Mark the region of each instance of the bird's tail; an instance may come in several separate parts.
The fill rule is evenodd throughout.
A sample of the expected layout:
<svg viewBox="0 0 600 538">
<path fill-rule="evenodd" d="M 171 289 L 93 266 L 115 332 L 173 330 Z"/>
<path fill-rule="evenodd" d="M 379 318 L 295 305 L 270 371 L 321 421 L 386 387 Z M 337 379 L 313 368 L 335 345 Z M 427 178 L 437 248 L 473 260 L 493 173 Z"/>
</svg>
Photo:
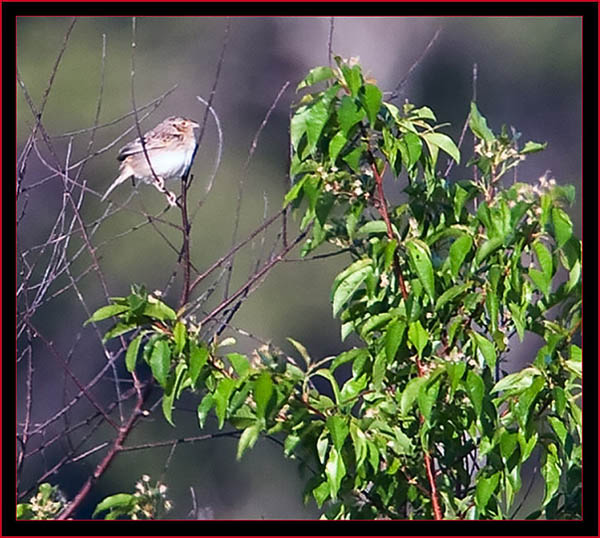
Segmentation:
<svg viewBox="0 0 600 538">
<path fill-rule="evenodd" d="M 128 179 L 131 175 L 127 170 L 123 170 L 123 171 L 113 182 L 107 190 L 103 196 L 101 200 L 102 202 L 105 201 L 108 196 L 115 188 Z"/>
</svg>

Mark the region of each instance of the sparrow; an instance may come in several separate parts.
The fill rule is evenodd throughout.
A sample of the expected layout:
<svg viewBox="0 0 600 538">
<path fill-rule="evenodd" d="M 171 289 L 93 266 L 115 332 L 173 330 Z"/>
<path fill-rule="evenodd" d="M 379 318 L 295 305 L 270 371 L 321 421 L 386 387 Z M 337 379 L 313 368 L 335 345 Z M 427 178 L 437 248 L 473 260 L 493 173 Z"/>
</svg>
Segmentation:
<svg viewBox="0 0 600 538">
<path fill-rule="evenodd" d="M 170 116 L 142 136 L 143 140 L 139 138 L 127 144 L 120 149 L 117 160 L 121 162 L 119 174 L 102 197 L 103 202 L 118 185 L 130 178 L 138 179 L 146 183 L 154 185 L 158 190 L 166 195 L 170 205 L 175 205 L 176 195 L 166 190 L 164 185 L 166 180 L 181 178 L 187 173 L 192 163 L 197 143 L 195 136 L 194 129 L 199 128 L 199 124 L 189 119 L 177 116 Z"/>
</svg>

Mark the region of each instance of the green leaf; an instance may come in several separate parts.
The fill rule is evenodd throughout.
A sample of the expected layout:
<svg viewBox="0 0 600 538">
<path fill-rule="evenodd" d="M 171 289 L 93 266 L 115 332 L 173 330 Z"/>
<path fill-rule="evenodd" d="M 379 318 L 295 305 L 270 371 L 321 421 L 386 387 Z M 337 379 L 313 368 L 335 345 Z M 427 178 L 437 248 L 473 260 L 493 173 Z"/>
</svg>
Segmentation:
<svg viewBox="0 0 600 538">
<path fill-rule="evenodd" d="M 238 353 L 231 353 L 226 355 L 232 366 L 237 375 L 241 378 L 247 373 L 250 367 L 248 359 L 246 356 Z"/>
<path fill-rule="evenodd" d="M 427 379 L 423 377 L 415 377 L 410 380 L 407 384 L 401 396 L 400 401 L 400 412 L 402 417 L 407 416 L 411 409 L 419 393 L 420 388 L 423 384 L 427 382 Z"/>
<path fill-rule="evenodd" d="M 367 446 L 367 442 L 365 433 L 356 424 L 353 419 L 350 424 L 350 433 L 353 443 L 354 452 L 355 452 L 356 467 L 360 468 L 364 462 L 367 456 L 368 451 Z"/>
<path fill-rule="evenodd" d="M 342 449 L 344 442 L 348 435 L 349 431 L 349 427 L 346 419 L 338 415 L 334 415 L 327 418 L 326 425 L 330 433 L 335 448 L 338 452 Z"/>
<path fill-rule="evenodd" d="M 553 206 L 552 211 L 552 220 L 554 228 L 554 235 L 557 242 L 557 246 L 560 248 L 572 237 L 572 223 L 569 217 L 562 209 Z"/>
<path fill-rule="evenodd" d="M 372 84 L 364 84 L 364 95 L 362 95 L 362 99 L 371 127 L 374 126 L 382 101 L 382 92 L 378 87 Z"/>
<path fill-rule="evenodd" d="M 338 451 L 333 448 L 330 450 L 328 462 L 325 467 L 325 473 L 329 485 L 330 495 L 332 499 L 337 499 L 337 494 L 340 488 L 342 480 L 346 473 L 346 469 L 342 458 Z"/>
<path fill-rule="evenodd" d="M 341 400 L 341 395 L 339 390 L 339 386 L 333 374 L 330 370 L 324 369 L 320 369 L 313 375 L 318 375 L 328 380 L 331 384 L 335 399 L 335 403 L 339 405 Z"/>
<path fill-rule="evenodd" d="M 429 248 L 424 242 L 418 239 L 411 239 L 406 245 L 412 265 L 420 280 L 425 290 L 431 299 L 435 302 L 435 290 L 433 270 Z"/>
<path fill-rule="evenodd" d="M 360 174 L 361 160 L 363 156 L 366 149 L 365 145 L 361 144 L 360 146 L 356 147 L 350 152 L 343 156 L 342 160 L 347 163 L 350 168 L 357 174 Z"/>
<path fill-rule="evenodd" d="M 446 368 L 451 385 L 450 388 L 450 398 L 454 393 L 465 372 L 466 368 L 466 364 L 463 362 L 459 362 L 457 363 L 447 363 Z"/>
<path fill-rule="evenodd" d="M 434 112 L 428 106 L 424 106 L 417 109 L 412 110 L 410 116 L 421 119 L 427 119 L 437 121 Z"/>
<path fill-rule="evenodd" d="M 435 132 L 423 133 L 422 135 L 429 147 L 432 145 L 436 146 L 448 154 L 453 159 L 458 163 L 460 162 L 460 152 L 458 148 L 450 137 L 444 134 Z"/>
<path fill-rule="evenodd" d="M 372 373 L 373 381 L 373 385 L 376 390 L 381 390 L 383 381 L 386 371 L 386 356 L 384 350 L 380 350 L 377 354 L 374 361 L 373 366 Z"/>
<path fill-rule="evenodd" d="M 487 125 L 487 120 L 479 112 L 475 103 L 476 102 L 471 102 L 471 109 L 469 119 L 469 126 L 471 130 L 477 137 L 486 141 L 487 142 L 493 142 L 496 138 Z"/>
<path fill-rule="evenodd" d="M 502 458 L 505 462 L 511 458 L 515 450 L 517 444 L 518 438 L 518 433 L 511 433 L 505 430 L 500 437 L 500 450 Z"/>
<path fill-rule="evenodd" d="M 104 343 L 111 339 L 126 333 L 134 329 L 138 329 L 138 323 L 134 321 L 129 323 L 118 322 L 109 330 L 105 333 L 102 339 L 103 343 Z"/>
<path fill-rule="evenodd" d="M 119 509 L 126 512 L 133 508 L 137 501 L 133 494 L 120 493 L 105 498 L 97 505 L 92 515 L 93 518 L 100 512 L 113 509 Z"/>
<path fill-rule="evenodd" d="M 299 342 L 289 337 L 287 337 L 287 339 L 296 349 L 304 360 L 307 367 L 310 366 L 311 362 L 311 358 L 306 349 L 304 345 L 303 345 Z"/>
<path fill-rule="evenodd" d="M 201 371 L 208 359 L 209 353 L 208 349 L 204 346 L 200 347 L 192 340 L 190 340 L 189 374 L 190 379 L 193 387 L 195 387 L 198 378 Z"/>
<path fill-rule="evenodd" d="M 253 389 L 254 399 L 256 403 L 256 413 L 259 418 L 265 418 L 266 410 L 274 390 L 273 381 L 269 373 L 264 370 L 259 376 L 254 385 Z"/>
<path fill-rule="evenodd" d="M 485 385 L 483 379 L 475 372 L 469 369 L 466 380 L 465 387 L 478 417 L 481 415 Z"/>
<path fill-rule="evenodd" d="M 339 366 L 348 362 L 356 359 L 360 356 L 368 356 L 368 350 L 361 348 L 356 348 L 343 352 L 334 359 L 330 367 L 330 369 L 333 373 Z"/>
<path fill-rule="evenodd" d="M 402 135 L 402 137 L 397 142 L 401 155 L 403 163 L 407 170 L 410 170 L 414 164 L 418 161 L 422 153 L 422 141 L 420 137 L 413 133 L 409 132 Z"/>
<path fill-rule="evenodd" d="M 133 372 L 135 368 L 136 363 L 143 334 L 139 334 L 138 336 L 131 341 L 127 349 L 125 360 L 126 367 L 129 372 Z"/>
<path fill-rule="evenodd" d="M 427 330 L 422 327 L 420 320 L 418 320 L 409 324 L 408 335 L 409 340 L 417 350 L 419 357 L 420 358 L 429 340 L 429 335 Z"/>
<path fill-rule="evenodd" d="M 223 378 L 218 384 L 214 394 L 215 410 L 218 420 L 218 426 L 220 430 L 223 427 L 226 415 L 226 413 L 230 397 L 235 387 L 235 380 L 230 378 Z"/>
<path fill-rule="evenodd" d="M 509 391 L 512 393 L 521 391 L 531 386 L 535 377 L 542 374 L 536 367 L 530 367 L 508 375 L 499 380 L 493 387 L 490 392 L 492 393 L 504 391 Z"/>
<path fill-rule="evenodd" d="M 522 432 L 520 429 L 518 432 L 518 439 L 520 447 L 521 457 L 521 462 L 525 462 L 530 456 L 533 451 L 536 445 L 537 447 L 538 436 L 537 432 L 534 432 L 527 442 Z"/>
<path fill-rule="evenodd" d="M 512 319 L 516 329 L 521 342 L 523 341 L 525 329 L 525 323 L 524 314 L 522 310 L 519 306 L 514 303 L 510 302 L 508 306 L 512 316 Z"/>
<path fill-rule="evenodd" d="M 366 223 L 360 227 L 356 233 L 359 235 L 368 235 L 383 234 L 387 234 L 387 227 L 386 223 L 382 220 L 373 220 Z M 392 229 L 394 233 L 398 234 L 398 230 L 392 222 Z"/>
<path fill-rule="evenodd" d="M 366 266 L 350 274 L 342 281 L 338 285 L 333 294 L 333 298 L 332 302 L 333 308 L 333 315 L 336 316 L 344 305 L 350 300 L 353 295 L 361 286 L 368 276 L 372 274 L 373 270 L 371 266 Z"/>
<path fill-rule="evenodd" d="M 337 112 L 338 120 L 342 135 L 346 138 L 354 125 L 361 121 L 366 112 L 355 100 L 345 94 L 341 100 Z"/>
<path fill-rule="evenodd" d="M 174 341 L 175 341 L 174 355 L 177 356 L 182 352 L 185 346 L 187 337 L 187 333 L 185 325 L 179 320 L 175 325 L 173 332 Z"/>
<path fill-rule="evenodd" d="M 175 372 L 175 379 L 172 386 L 167 386 L 163 397 L 162 406 L 163 414 L 168 423 L 175 426 L 172 420 L 172 412 L 175 398 L 176 398 L 187 370 L 187 366 L 184 362 L 180 362 L 177 366 Z"/>
<path fill-rule="evenodd" d="M 312 492 L 318 507 L 321 508 L 323 504 L 328 498 L 330 494 L 330 488 L 328 482 L 324 481 L 314 488 Z"/>
<path fill-rule="evenodd" d="M 30 520 L 35 517 L 35 513 L 32 508 L 32 505 L 28 503 L 21 503 L 17 504 L 16 515 L 16 520 Z"/>
<path fill-rule="evenodd" d="M 502 237 L 493 237 L 493 238 L 486 240 L 478 249 L 475 256 L 475 265 L 481 265 L 481 262 L 488 256 L 500 247 L 503 243 Z"/>
<path fill-rule="evenodd" d="M 284 198 L 283 207 L 285 207 L 291 202 L 296 199 L 300 191 L 310 176 L 309 175 L 305 175 L 294 184 L 287 193 Z"/>
<path fill-rule="evenodd" d="M 520 151 L 519 154 L 524 155 L 530 153 L 538 152 L 543 150 L 547 147 L 547 143 L 541 143 L 530 141 L 528 141 Z"/>
<path fill-rule="evenodd" d="M 95 311 L 93 315 L 89 319 L 84 322 L 84 326 L 90 323 L 100 321 L 106 319 L 110 317 L 115 316 L 129 310 L 129 305 L 119 305 L 113 304 L 111 305 L 104 306 Z"/>
<path fill-rule="evenodd" d="M 347 142 L 347 137 L 343 132 L 339 131 L 332 137 L 329 143 L 329 157 L 331 165 L 335 165 L 335 163 L 339 154 L 346 144 Z"/>
<path fill-rule="evenodd" d="M 356 95 L 358 91 L 362 84 L 362 78 L 361 69 L 359 65 L 355 65 L 351 67 L 347 64 L 341 64 L 340 67 L 345 81 L 352 95 Z"/>
<path fill-rule="evenodd" d="M 322 131 L 330 116 L 330 105 L 340 88 L 338 84 L 334 84 L 333 86 L 324 92 L 312 103 L 298 110 L 291 120 L 290 127 L 290 131 L 293 148 L 297 151 L 302 136 L 306 133 L 307 141 L 306 153 L 313 154 L 322 132 Z"/>
<path fill-rule="evenodd" d="M 539 290 L 543 293 L 546 298 L 548 297 L 551 291 L 551 278 L 544 273 L 532 268 L 528 270 L 528 274 L 532 281 Z"/>
<path fill-rule="evenodd" d="M 471 331 L 470 335 L 479 350 L 482 354 L 487 364 L 492 370 L 495 366 L 497 358 L 494 343 L 489 340 L 485 337 L 474 331 Z"/>
<path fill-rule="evenodd" d="M 156 380 L 164 389 L 166 386 L 168 373 L 170 369 L 171 351 L 168 344 L 163 338 L 155 342 L 150 357 L 150 365 L 153 375 Z"/>
<path fill-rule="evenodd" d="M 336 290 L 340 283 L 353 273 L 360 270 L 365 267 L 372 265 L 372 260 L 369 258 L 357 260 L 349 266 L 343 271 L 337 275 L 332 286 L 331 297 L 332 301 Z"/>
<path fill-rule="evenodd" d="M 323 430 L 317 441 L 316 447 L 317 451 L 317 455 L 320 462 L 324 465 L 329 445 L 329 437 L 326 430 Z"/>
<path fill-rule="evenodd" d="M 394 360 L 404 334 L 406 329 L 406 323 L 398 319 L 394 319 L 387 326 L 385 334 L 385 349 L 387 361 L 389 364 Z"/>
<path fill-rule="evenodd" d="M 354 400 L 367 385 L 368 381 L 367 374 L 365 373 L 356 379 L 349 379 L 344 385 L 341 390 L 340 397 L 342 403 Z"/>
<path fill-rule="evenodd" d="M 436 401 L 439 391 L 440 383 L 439 379 L 431 384 L 427 383 L 420 385 L 419 392 L 417 398 L 419 409 L 421 414 L 428 423 L 430 421 L 432 408 Z"/>
<path fill-rule="evenodd" d="M 287 458 L 292 454 L 294 450 L 301 440 L 300 436 L 293 434 L 289 434 L 286 438 L 284 442 L 284 454 Z"/>
<path fill-rule="evenodd" d="M 435 306 L 435 311 L 440 310 L 447 302 L 451 301 L 455 298 L 463 293 L 470 288 L 472 284 L 471 281 L 463 284 L 453 286 L 445 291 L 438 299 Z"/>
<path fill-rule="evenodd" d="M 533 249 L 535 250 L 539 263 L 543 273 L 548 277 L 551 277 L 553 273 L 553 263 L 551 254 L 544 244 L 539 241 L 535 241 L 533 245 Z"/>
<path fill-rule="evenodd" d="M 451 273 L 455 279 L 458 275 L 459 271 L 466 257 L 470 251 L 473 243 L 472 238 L 468 235 L 464 234 L 457 238 L 452 244 L 449 250 Z"/>
<path fill-rule="evenodd" d="M 551 415 L 548 419 L 550 423 L 560 442 L 561 446 L 564 446 L 566 438 L 568 431 L 564 424 L 564 421 Z"/>
<path fill-rule="evenodd" d="M 560 466 L 556 444 L 550 443 L 545 454 L 545 461 L 541 469 L 541 473 L 545 483 L 545 496 L 541 506 L 546 506 L 550 501 L 559 488 L 560 482 Z"/>
<path fill-rule="evenodd" d="M 164 303 L 152 297 L 149 297 L 147 302 L 143 311 L 143 315 L 162 321 L 167 321 L 165 320 L 174 321 L 177 316 L 175 311 Z"/>
<path fill-rule="evenodd" d="M 545 384 L 545 380 L 543 376 L 537 376 L 532 383 L 531 386 L 526 389 L 520 394 L 515 410 L 519 423 L 522 428 L 525 428 L 531 408 L 531 406 L 542 389 Z"/>
<path fill-rule="evenodd" d="M 477 485 L 476 484 L 475 502 L 478 509 L 483 513 L 492 495 L 495 491 L 498 485 L 501 473 L 498 472 L 490 477 L 479 476 L 476 481 Z"/>
<path fill-rule="evenodd" d="M 200 428 L 204 428 L 204 425 L 209 412 L 215 402 L 213 395 L 211 393 L 207 393 L 202 400 L 198 407 L 197 411 Z"/>
<path fill-rule="evenodd" d="M 239 461 L 242 457 L 245 451 L 249 448 L 253 448 L 259 436 L 261 429 L 258 422 L 246 428 L 245 428 L 239 440 L 236 458 Z"/>
<path fill-rule="evenodd" d="M 324 80 L 330 79 L 336 77 L 333 69 L 327 66 L 319 66 L 310 70 L 306 77 L 297 85 L 296 92 L 303 88 L 311 86 L 315 84 Z"/>
</svg>

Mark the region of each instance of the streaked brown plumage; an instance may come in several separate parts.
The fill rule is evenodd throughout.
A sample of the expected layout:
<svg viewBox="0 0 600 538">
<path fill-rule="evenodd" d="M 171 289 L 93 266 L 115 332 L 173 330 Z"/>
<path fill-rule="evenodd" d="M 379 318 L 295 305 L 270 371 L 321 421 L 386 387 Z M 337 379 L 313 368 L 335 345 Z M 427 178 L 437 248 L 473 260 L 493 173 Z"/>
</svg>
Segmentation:
<svg viewBox="0 0 600 538">
<path fill-rule="evenodd" d="M 164 120 L 154 128 L 143 135 L 146 153 L 139 137 L 119 150 L 117 160 L 121 161 L 120 173 L 102 197 L 102 202 L 119 185 L 131 177 L 156 186 L 159 191 L 165 193 L 171 205 L 175 205 L 175 195 L 165 189 L 164 184 L 166 180 L 181 178 L 191 166 L 196 144 L 194 129 L 200 126 L 195 122 L 182 117 L 173 116 Z"/>
</svg>

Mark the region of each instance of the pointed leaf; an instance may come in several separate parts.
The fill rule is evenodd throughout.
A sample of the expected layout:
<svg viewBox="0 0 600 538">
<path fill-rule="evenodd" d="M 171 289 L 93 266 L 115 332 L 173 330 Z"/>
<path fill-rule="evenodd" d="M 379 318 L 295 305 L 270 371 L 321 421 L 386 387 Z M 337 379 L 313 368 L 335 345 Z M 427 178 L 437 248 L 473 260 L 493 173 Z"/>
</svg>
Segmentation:
<svg viewBox="0 0 600 538">
<path fill-rule="evenodd" d="M 425 290 L 431 299 L 435 301 L 435 290 L 433 270 L 429 248 L 423 241 L 416 239 L 412 239 L 407 244 L 408 253 L 414 269 L 418 276 Z"/>
<path fill-rule="evenodd" d="M 139 334 L 138 336 L 131 341 L 127 349 L 125 360 L 126 367 L 129 372 L 133 372 L 135 368 L 136 363 L 143 334 Z"/>
<path fill-rule="evenodd" d="M 495 137 L 493 133 L 487 125 L 487 120 L 479 112 L 475 103 L 476 102 L 471 102 L 471 110 L 469 118 L 469 126 L 471 130 L 477 137 L 486 141 L 487 142 L 491 142 L 495 140 Z"/>
<path fill-rule="evenodd" d="M 171 352 L 168 344 L 165 340 L 161 339 L 154 343 L 150 358 L 150 366 L 154 377 L 163 388 L 166 388 L 167 378 L 170 368 Z"/>
</svg>

